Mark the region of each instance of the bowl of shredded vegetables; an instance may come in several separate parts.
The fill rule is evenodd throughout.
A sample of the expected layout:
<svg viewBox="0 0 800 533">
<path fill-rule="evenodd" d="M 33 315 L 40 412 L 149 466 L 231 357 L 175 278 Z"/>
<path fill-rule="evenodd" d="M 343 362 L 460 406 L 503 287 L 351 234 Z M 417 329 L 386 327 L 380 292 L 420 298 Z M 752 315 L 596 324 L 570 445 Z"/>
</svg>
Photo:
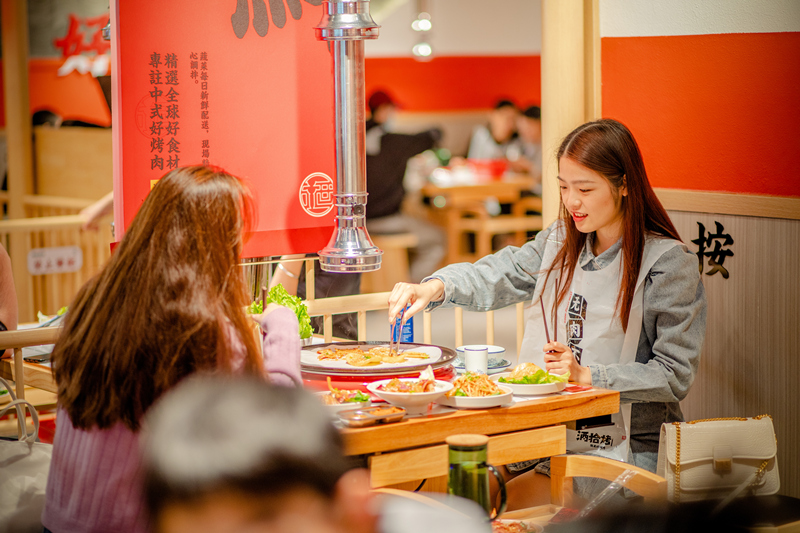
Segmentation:
<svg viewBox="0 0 800 533">
<path fill-rule="evenodd" d="M 480 373 L 467 372 L 453 381 L 453 388 L 436 402 L 451 407 L 463 409 L 477 409 L 495 407 L 507 404 L 512 401 L 512 392 L 510 388 L 499 385 L 485 374 Z"/>
</svg>

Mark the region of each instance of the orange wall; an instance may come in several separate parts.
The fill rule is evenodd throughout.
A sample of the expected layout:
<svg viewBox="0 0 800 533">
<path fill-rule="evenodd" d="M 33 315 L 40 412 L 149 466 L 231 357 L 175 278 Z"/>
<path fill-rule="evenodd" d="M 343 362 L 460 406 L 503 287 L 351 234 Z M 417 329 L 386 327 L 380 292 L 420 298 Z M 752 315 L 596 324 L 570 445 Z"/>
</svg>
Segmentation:
<svg viewBox="0 0 800 533">
<path fill-rule="evenodd" d="M 103 126 L 111 126 L 111 115 L 98 82 L 89 74 L 70 73 L 66 76 L 58 76 L 57 72 L 64 60 L 58 59 L 30 59 L 29 64 L 29 78 L 30 110 L 31 114 L 37 111 L 49 109 L 65 119 L 80 120 Z M 5 127 L 5 118 L 2 65 L 0 60 L 0 127 Z"/>
<path fill-rule="evenodd" d="M 472 56 L 468 57 L 437 57 L 428 62 L 421 62 L 411 58 L 367 58 L 365 80 L 367 97 L 377 89 L 387 90 L 401 105 L 405 111 L 452 111 L 491 108 L 500 98 L 510 98 L 522 107 L 540 103 L 541 95 L 540 56 Z"/>
<path fill-rule="evenodd" d="M 603 116 L 618 119 L 630 127 L 639 142 L 652 184 L 659 187 L 800 197 L 800 32 L 602 38 L 602 82 Z"/>
</svg>

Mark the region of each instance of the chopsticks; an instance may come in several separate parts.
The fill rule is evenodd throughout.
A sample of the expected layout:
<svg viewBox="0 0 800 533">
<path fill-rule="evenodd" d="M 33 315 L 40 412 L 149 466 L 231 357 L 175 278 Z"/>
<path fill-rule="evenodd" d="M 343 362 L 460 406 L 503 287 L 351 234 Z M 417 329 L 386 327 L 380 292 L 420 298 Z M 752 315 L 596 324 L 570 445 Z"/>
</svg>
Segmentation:
<svg viewBox="0 0 800 533">
<path fill-rule="evenodd" d="M 540 296 L 540 303 L 542 312 L 542 316 L 546 335 L 546 339 L 548 344 L 551 342 L 550 337 L 543 300 L 543 292 Z M 557 316 L 553 316 L 554 333 L 554 337 L 553 342 L 557 342 Z M 556 278 L 556 297 L 555 301 L 558 302 L 558 278 Z M 545 353 L 556 353 L 552 350 Z M 549 374 L 549 370 L 545 372 Z M 558 304 L 556 303 L 554 306 Z"/>
<path fill-rule="evenodd" d="M 546 318 L 546 314 L 543 302 L 543 295 L 540 295 L 540 302 L 545 331 L 546 335 L 546 339 L 548 344 L 550 343 L 550 338 L 548 326 Z"/>
</svg>

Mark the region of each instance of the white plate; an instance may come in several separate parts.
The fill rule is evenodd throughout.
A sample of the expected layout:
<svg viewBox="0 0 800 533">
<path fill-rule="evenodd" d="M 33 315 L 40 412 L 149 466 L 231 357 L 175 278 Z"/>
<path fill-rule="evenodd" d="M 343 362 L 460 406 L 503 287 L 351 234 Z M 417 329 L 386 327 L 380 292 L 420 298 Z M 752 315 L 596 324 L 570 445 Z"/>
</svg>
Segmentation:
<svg viewBox="0 0 800 533">
<path fill-rule="evenodd" d="M 378 388 L 392 380 L 386 379 L 373 382 L 367 385 L 368 390 L 377 396 L 392 404 L 405 408 L 409 414 L 423 414 L 427 409 L 428 405 L 442 397 L 445 393 L 453 388 L 452 383 L 440 380 L 436 380 L 434 385 L 435 389 L 433 392 L 419 393 L 400 393 L 378 390 Z M 401 378 L 401 381 L 418 381 L 419 378 Z"/>
<path fill-rule="evenodd" d="M 323 404 L 328 412 L 335 417 L 337 412 L 345 410 L 356 409 L 371 406 L 371 399 L 363 402 L 350 402 L 339 404 Z M 321 391 L 314 394 L 320 397 L 320 402 L 323 402 L 322 397 L 330 393 L 327 391 Z"/>
<path fill-rule="evenodd" d="M 502 383 L 498 382 L 500 378 L 508 378 L 512 373 L 508 372 L 506 373 L 496 374 L 491 376 L 490 379 L 497 382 L 502 386 L 507 387 L 512 390 L 513 394 L 522 396 L 527 395 L 542 395 L 556 393 L 561 391 L 566 387 L 567 383 L 565 382 L 561 382 L 545 384 L 522 384 Z"/>
<path fill-rule="evenodd" d="M 401 343 L 399 347 L 400 351 L 410 351 L 426 353 L 429 357 L 427 359 L 409 358 L 404 363 L 382 363 L 378 365 L 370 366 L 354 366 L 349 364 L 343 360 L 318 360 L 318 352 L 321 348 L 313 345 L 306 347 L 301 350 L 301 364 L 321 368 L 343 370 L 357 370 L 363 372 L 372 369 L 386 369 L 410 367 L 417 367 L 421 365 L 427 365 L 436 363 L 442 357 L 442 350 L 435 346 L 418 346 L 420 345 L 407 346 Z M 360 346 L 355 344 L 349 345 L 343 343 L 334 347 L 340 349 L 365 348 L 370 348 L 384 346 L 388 347 L 389 344 Z"/>
<path fill-rule="evenodd" d="M 460 409 L 480 409 L 500 406 L 511 403 L 513 392 L 504 384 L 498 386 L 505 392 L 499 395 L 482 397 L 455 396 L 449 397 L 445 396 L 437 400 L 439 404 Z"/>
</svg>

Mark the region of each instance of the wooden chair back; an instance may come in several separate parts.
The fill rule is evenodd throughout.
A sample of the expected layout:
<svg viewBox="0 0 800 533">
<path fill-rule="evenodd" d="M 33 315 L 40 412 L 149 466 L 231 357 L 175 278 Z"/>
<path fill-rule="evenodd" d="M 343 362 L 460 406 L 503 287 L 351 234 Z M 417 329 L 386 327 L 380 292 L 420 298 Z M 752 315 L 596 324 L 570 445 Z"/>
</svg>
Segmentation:
<svg viewBox="0 0 800 533">
<path fill-rule="evenodd" d="M 334 314 L 357 313 L 357 325 L 358 335 L 357 340 L 362 341 L 366 340 L 366 311 L 388 309 L 388 299 L 391 291 L 345 296 L 316 299 L 314 289 L 314 257 L 305 260 L 307 306 L 310 316 L 323 316 L 323 335 L 326 342 L 332 342 L 332 318 Z M 524 302 L 515 305 L 516 341 L 516 353 L 520 353 L 524 330 Z M 463 308 L 456 308 L 453 310 L 455 318 L 454 346 L 464 346 Z M 489 311 L 485 313 L 486 325 L 486 344 L 491 345 L 495 344 L 495 316 L 494 311 Z M 423 343 L 430 344 L 432 340 L 432 320 L 430 312 L 423 312 Z"/>
<path fill-rule="evenodd" d="M 590 477 L 613 481 L 627 470 L 632 470 L 636 474 L 621 485 L 650 500 L 666 500 L 666 491 L 667 483 L 665 479 L 655 474 L 633 465 L 601 457 L 585 455 L 560 455 L 551 458 L 551 502 L 555 505 L 564 506 L 566 498 L 572 493 L 572 477 Z"/>
</svg>

